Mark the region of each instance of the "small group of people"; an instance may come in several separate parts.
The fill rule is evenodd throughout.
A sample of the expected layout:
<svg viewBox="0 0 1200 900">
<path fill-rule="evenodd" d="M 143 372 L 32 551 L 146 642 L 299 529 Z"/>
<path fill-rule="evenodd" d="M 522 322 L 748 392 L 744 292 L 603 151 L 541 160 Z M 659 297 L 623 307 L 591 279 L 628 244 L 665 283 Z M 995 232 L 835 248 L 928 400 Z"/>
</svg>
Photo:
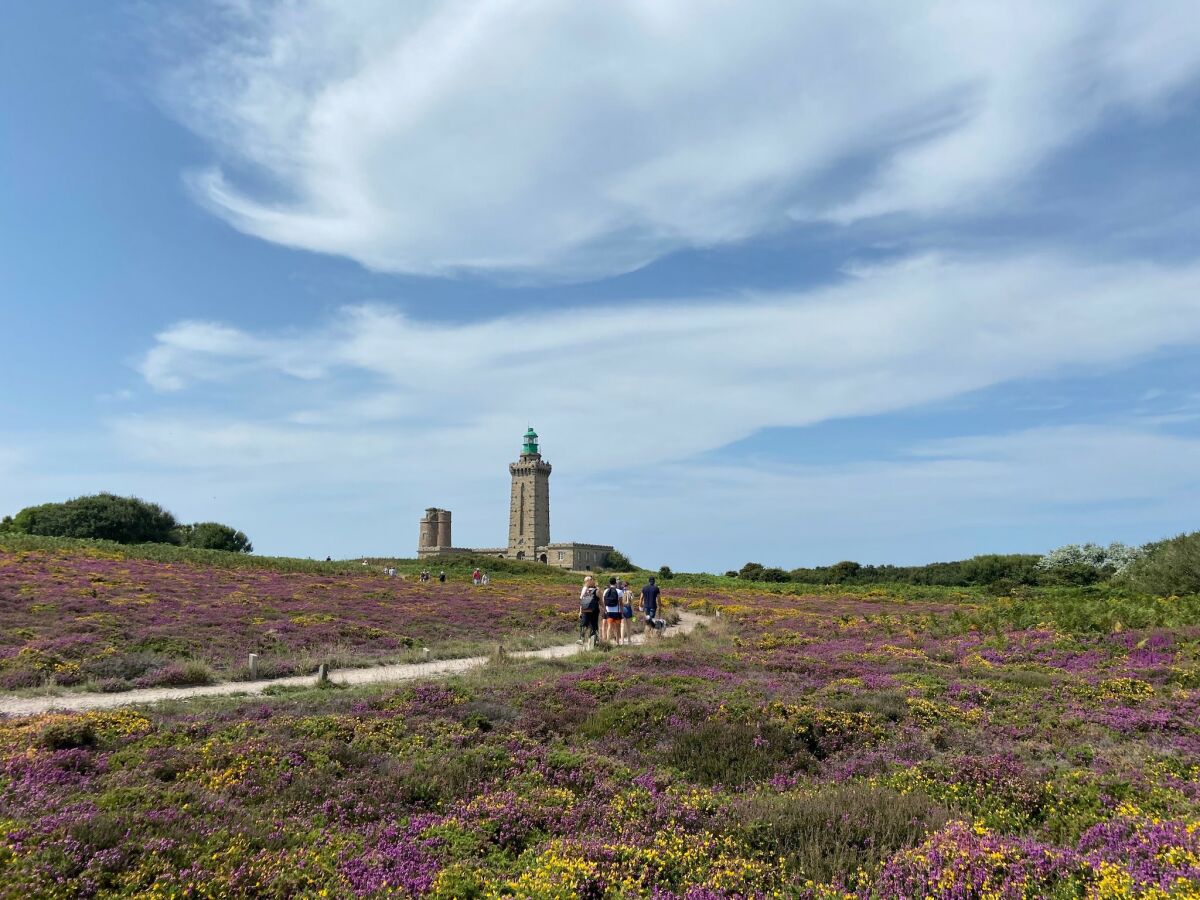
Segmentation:
<svg viewBox="0 0 1200 900">
<path fill-rule="evenodd" d="M 472 574 L 472 583 L 477 586 L 490 584 L 490 579 L 488 573 L 482 571 L 477 567 Z"/>
<path fill-rule="evenodd" d="M 423 569 L 420 574 L 419 579 L 420 583 L 429 583 L 432 579 L 431 574 L 427 569 Z M 444 570 L 439 572 L 438 579 L 439 582 L 444 584 L 446 581 L 446 575 Z"/>
<path fill-rule="evenodd" d="M 593 575 L 587 575 L 580 593 L 580 636 L 577 642 L 582 644 L 598 640 L 619 645 L 632 643 L 633 633 L 633 604 L 636 597 L 627 582 L 610 577 L 607 587 L 601 592 Z M 661 592 L 653 576 L 641 590 L 641 609 L 645 617 L 647 627 L 659 632 L 665 624 L 658 617 L 658 612 Z"/>
</svg>

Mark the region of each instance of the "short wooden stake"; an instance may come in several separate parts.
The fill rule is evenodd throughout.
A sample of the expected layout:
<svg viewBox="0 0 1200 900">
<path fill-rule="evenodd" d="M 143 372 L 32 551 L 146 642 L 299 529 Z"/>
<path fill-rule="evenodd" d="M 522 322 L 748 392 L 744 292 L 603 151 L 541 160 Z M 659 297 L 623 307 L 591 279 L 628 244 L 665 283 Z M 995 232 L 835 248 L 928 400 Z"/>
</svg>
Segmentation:
<svg viewBox="0 0 1200 900">
<path fill-rule="evenodd" d="M 319 665 L 318 674 L 318 683 L 323 684 L 328 683 L 328 671 L 327 664 L 323 663 Z"/>
<path fill-rule="evenodd" d="M 248 658 L 249 660 L 249 664 L 250 680 L 258 680 L 259 675 L 258 668 L 258 653 L 250 653 Z"/>
</svg>

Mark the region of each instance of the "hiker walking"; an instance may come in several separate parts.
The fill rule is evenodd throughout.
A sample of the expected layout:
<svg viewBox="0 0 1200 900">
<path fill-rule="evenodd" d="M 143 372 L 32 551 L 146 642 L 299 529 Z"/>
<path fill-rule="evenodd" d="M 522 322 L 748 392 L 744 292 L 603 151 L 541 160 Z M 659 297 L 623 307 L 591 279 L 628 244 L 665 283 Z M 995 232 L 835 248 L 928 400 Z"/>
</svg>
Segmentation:
<svg viewBox="0 0 1200 900">
<path fill-rule="evenodd" d="M 477 586 L 482 583 L 482 573 L 478 567 L 473 570 L 472 577 L 473 584 Z"/>
<path fill-rule="evenodd" d="M 443 585 L 446 581 L 446 574 L 443 570 L 439 572 L 438 581 Z"/>
<path fill-rule="evenodd" d="M 633 634 L 633 602 L 634 596 L 626 581 L 621 581 L 618 586 L 620 591 L 621 609 L 622 616 L 620 624 L 620 641 L 631 645 Z"/>
<path fill-rule="evenodd" d="M 597 637 L 600 609 L 600 600 L 597 586 L 593 576 L 589 575 L 585 578 L 580 595 L 580 637 L 577 643 L 584 644 L 588 641 L 594 642 Z"/>
<path fill-rule="evenodd" d="M 602 633 L 602 639 L 611 642 L 620 642 L 620 631 L 622 618 L 621 607 L 621 595 L 617 585 L 617 580 L 615 576 L 609 578 L 608 586 L 603 593 L 604 615 L 604 629 Z"/>
<path fill-rule="evenodd" d="M 642 605 L 646 618 L 647 628 L 652 629 L 657 629 L 657 622 L 658 610 L 661 592 L 659 587 L 655 583 L 655 579 L 652 575 L 641 591 L 642 597 Z"/>
</svg>

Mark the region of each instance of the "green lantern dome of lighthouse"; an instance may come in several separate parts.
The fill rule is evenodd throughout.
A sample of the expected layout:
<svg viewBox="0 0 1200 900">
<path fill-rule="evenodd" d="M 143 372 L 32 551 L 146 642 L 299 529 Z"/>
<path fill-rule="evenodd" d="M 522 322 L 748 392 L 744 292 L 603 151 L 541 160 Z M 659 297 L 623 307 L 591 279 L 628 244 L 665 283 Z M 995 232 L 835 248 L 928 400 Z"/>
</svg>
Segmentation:
<svg viewBox="0 0 1200 900">
<path fill-rule="evenodd" d="M 522 454 L 538 454 L 538 436 L 532 427 L 529 427 L 523 437 L 523 445 Z"/>
</svg>

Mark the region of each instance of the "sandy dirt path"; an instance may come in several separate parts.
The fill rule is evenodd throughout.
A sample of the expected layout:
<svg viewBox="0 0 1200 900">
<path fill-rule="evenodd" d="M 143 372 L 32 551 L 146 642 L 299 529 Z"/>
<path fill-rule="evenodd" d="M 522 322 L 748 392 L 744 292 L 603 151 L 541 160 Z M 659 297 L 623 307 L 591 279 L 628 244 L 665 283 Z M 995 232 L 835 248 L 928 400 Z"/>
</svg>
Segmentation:
<svg viewBox="0 0 1200 900">
<path fill-rule="evenodd" d="M 230 682 L 192 687 L 139 689 L 115 694 L 78 693 L 47 697 L 24 698 L 0 695 L 0 714 L 17 716 L 38 714 L 54 710 L 88 710 L 208 696 L 243 695 L 259 694 L 273 686 L 312 687 L 316 682 L 315 674 L 266 680 Z M 427 679 L 471 670 L 485 665 L 491 657 L 478 656 L 418 663 L 335 670 L 329 672 L 329 680 L 337 684 L 352 685 Z M 530 651 L 515 651 L 508 654 L 511 658 L 550 659 L 568 657 L 581 652 L 582 648 L 577 642 Z M 706 617 L 680 611 L 680 622 L 666 631 L 666 639 L 691 632 L 697 625 L 706 621 Z M 635 644 L 642 644 L 645 638 L 639 634 L 632 639 Z"/>
</svg>

